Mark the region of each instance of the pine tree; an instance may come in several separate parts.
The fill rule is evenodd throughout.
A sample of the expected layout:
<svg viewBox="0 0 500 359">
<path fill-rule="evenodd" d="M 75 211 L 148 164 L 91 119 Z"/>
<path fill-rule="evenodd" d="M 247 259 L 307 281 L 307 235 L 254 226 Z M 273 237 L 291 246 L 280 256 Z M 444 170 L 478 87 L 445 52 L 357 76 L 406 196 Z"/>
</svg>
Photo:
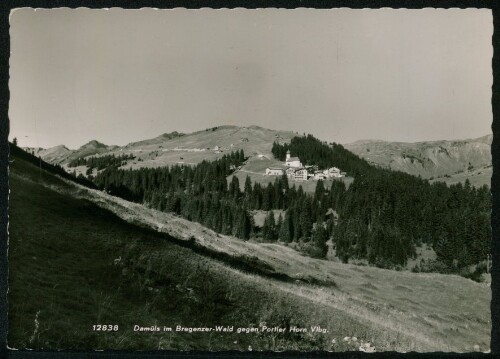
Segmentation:
<svg viewBox="0 0 500 359">
<path fill-rule="evenodd" d="M 318 256 L 323 259 L 326 255 L 328 251 L 328 247 L 326 243 L 328 239 L 327 233 L 324 227 L 324 223 L 323 222 L 320 222 L 316 223 L 315 229 L 313 233 L 313 242 L 314 244 L 319 250 L 320 255 Z"/>
<path fill-rule="evenodd" d="M 276 224 L 274 233 L 275 237 L 275 238 L 273 239 L 278 240 L 280 235 L 281 229 L 281 228 L 283 225 L 283 218 L 281 212 L 279 215 L 277 224 Z"/>
<path fill-rule="evenodd" d="M 238 218 L 238 224 L 237 226 L 236 237 L 246 240 L 248 240 L 250 237 L 252 225 L 250 218 L 248 214 L 245 210 L 244 210 L 239 213 Z"/>
<path fill-rule="evenodd" d="M 265 219 L 262 231 L 264 241 L 265 240 L 272 241 L 276 240 L 275 231 L 275 223 L 274 214 L 272 210 L 270 210 L 267 215 Z"/>
<path fill-rule="evenodd" d="M 266 211 L 267 211 L 273 208 L 272 205 L 272 186 L 270 182 L 267 187 L 262 191 L 262 206 L 261 208 Z"/>
<path fill-rule="evenodd" d="M 252 195 L 252 186 L 250 177 L 247 175 L 245 180 L 244 189 L 244 194 L 246 199 L 250 199 Z"/>
<path fill-rule="evenodd" d="M 279 240 L 283 242 L 287 243 L 291 242 L 293 238 L 292 231 L 293 226 L 291 222 L 291 220 L 290 211 L 286 211 L 285 218 L 280 228 L 279 236 Z"/>
<path fill-rule="evenodd" d="M 303 235 L 302 226 L 301 215 L 300 211 L 295 208 L 294 207 L 292 212 L 293 214 L 292 220 L 293 228 L 293 239 L 294 241 L 298 241 Z M 301 202 L 297 202 L 297 207 L 300 206 Z"/>
<path fill-rule="evenodd" d="M 323 200 L 323 196 L 325 192 L 325 190 L 324 185 L 322 180 L 318 180 L 316 185 L 315 194 L 315 201 L 318 202 Z"/>
<path fill-rule="evenodd" d="M 313 223 L 311 204 L 309 197 L 305 197 L 304 201 L 302 203 L 301 211 L 300 215 L 301 229 L 303 235 L 306 240 L 310 237 Z"/>
<path fill-rule="evenodd" d="M 238 177 L 234 176 L 233 175 L 231 182 L 229 192 L 233 198 L 238 198 L 240 194 L 239 181 Z"/>
</svg>

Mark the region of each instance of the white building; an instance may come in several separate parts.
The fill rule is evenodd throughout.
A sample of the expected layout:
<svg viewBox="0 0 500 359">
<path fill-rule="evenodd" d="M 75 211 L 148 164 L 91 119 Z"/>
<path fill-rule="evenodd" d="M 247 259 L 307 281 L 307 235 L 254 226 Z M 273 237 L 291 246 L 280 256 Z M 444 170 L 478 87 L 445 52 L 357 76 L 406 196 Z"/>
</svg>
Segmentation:
<svg viewBox="0 0 500 359">
<path fill-rule="evenodd" d="M 267 168 L 265 173 L 266 175 L 279 176 L 284 174 L 284 170 L 283 168 L 269 167 Z"/>
<path fill-rule="evenodd" d="M 295 174 L 295 179 L 296 181 L 300 181 L 304 180 L 307 181 L 308 177 L 308 170 L 304 168 L 299 168 L 295 171 L 294 176 Z"/>
<path fill-rule="evenodd" d="M 323 173 L 326 171 L 315 171 L 314 174 L 314 180 L 324 180 L 328 178 L 327 174 Z"/>
<path fill-rule="evenodd" d="M 304 168 L 293 168 L 291 167 L 286 170 L 287 177 L 290 179 L 298 181 L 306 181 L 308 178 L 308 170 Z"/>
<path fill-rule="evenodd" d="M 333 167 L 331 168 L 323 171 L 328 178 L 340 178 L 344 177 L 344 173 L 341 172 L 341 170 L 335 167 Z"/>
<path fill-rule="evenodd" d="M 290 151 L 288 150 L 286 154 L 286 158 L 285 165 L 288 167 L 298 168 L 302 167 L 302 163 L 301 163 L 299 158 L 297 157 L 291 157 L 290 155 Z"/>
</svg>

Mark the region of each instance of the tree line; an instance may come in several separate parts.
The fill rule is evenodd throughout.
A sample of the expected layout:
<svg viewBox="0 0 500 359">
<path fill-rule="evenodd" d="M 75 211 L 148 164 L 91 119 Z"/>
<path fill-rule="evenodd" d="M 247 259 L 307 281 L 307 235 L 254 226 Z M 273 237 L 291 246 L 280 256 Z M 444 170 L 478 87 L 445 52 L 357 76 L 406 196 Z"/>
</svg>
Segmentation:
<svg viewBox="0 0 500 359">
<path fill-rule="evenodd" d="M 113 166 L 121 166 L 125 164 L 127 160 L 131 160 L 135 158 L 132 154 L 128 155 L 126 154 L 117 156 L 113 155 L 96 156 L 88 157 L 82 157 L 74 159 L 69 162 L 68 167 L 87 166 L 88 168 L 88 173 L 92 172 L 94 168 L 101 170 L 108 167 Z"/>
<path fill-rule="evenodd" d="M 449 186 L 438 182 L 431 184 L 426 180 L 407 174 L 374 167 L 337 144 L 328 144 L 309 135 L 293 138 L 289 144 L 273 144 L 273 154 L 282 160 L 288 150 L 304 163 L 316 165 L 321 168 L 339 167 L 355 178 L 349 186 L 336 179 L 327 189 L 322 181 L 318 181 L 314 195 L 306 194 L 300 185 L 291 185 L 285 175 L 266 185 L 251 181 L 248 175 L 241 189 L 238 177 L 230 175 L 246 160 L 243 150 L 224 155 L 221 159 L 212 162 L 204 161 L 195 166 L 177 165 L 161 168 L 121 169 L 116 166 L 107 167 L 92 180 L 98 188 L 132 201 L 143 203 L 158 210 L 173 212 L 189 220 L 198 222 L 220 233 L 234 235 L 245 240 L 251 237 L 259 237 L 266 241 L 278 241 L 295 244 L 307 254 L 317 257 L 324 257 L 327 251 L 326 242 L 330 239 L 337 256 L 346 262 L 352 259 L 366 259 L 369 263 L 382 267 L 404 266 L 416 253 L 416 247 L 426 244 L 433 248 L 441 262 L 448 268 L 460 268 L 484 260 L 489 252 L 491 234 L 490 221 L 490 195 L 488 187 L 475 188 L 468 182 Z M 269 211 L 262 228 L 255 226 L 251 213 L 255 210 Z M 281 210 L 282 214 L 276 219 L 272 210 Z"/>
<path fill-rule="evenodd" d="M 172 212 L 189 220 L 198 222 L 220 233 L 233 235 L 239 238 L 248 239 L 252 228 L 252 219 L 247 209 L 239 203 L 240 186 L 235 182 L 228 186 L 226 177 L 242 164 L 245 159 L 243 149 L 224 156 L 214 162 L 204 161 L 195 166 L 175 165 L 170 167 L 133 169 L 126 170 L 115 167 L 108 167 L 94 178 L 94 182 L 99 188 L 128 200 L 143 203 L 152 208 L 162 211 Z"/>
</svg>

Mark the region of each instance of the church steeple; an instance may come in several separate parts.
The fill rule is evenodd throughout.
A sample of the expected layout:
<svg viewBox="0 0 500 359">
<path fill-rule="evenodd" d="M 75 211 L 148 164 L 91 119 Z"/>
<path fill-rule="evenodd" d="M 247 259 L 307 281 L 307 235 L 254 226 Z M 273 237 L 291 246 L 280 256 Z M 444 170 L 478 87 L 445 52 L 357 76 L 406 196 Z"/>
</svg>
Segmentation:
<svg viewBox="0 0 500 359">
<path fill-rule="evenodd" d="M 288 161 L 290 158 L 290 150 L 287 150 L 286 155 L 286 160 Z"/>
</svg>

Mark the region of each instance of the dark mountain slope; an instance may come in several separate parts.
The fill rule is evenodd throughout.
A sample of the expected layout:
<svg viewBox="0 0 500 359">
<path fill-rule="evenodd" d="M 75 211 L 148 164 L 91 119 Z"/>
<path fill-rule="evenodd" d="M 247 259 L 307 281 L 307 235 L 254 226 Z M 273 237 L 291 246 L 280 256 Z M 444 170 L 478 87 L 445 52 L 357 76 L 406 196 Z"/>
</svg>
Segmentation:
<svg viewBox="0 0 500 359">
<path fill-rule="evenodd" d="M 71 188 L 64 182 L 44 170 L 40 179 L 37 168 L 16 156 L 11 168 L 10 241 L 9 346 L 14 348 L 75 349 L 123 348 L 138 349 L 201 349 L 242 348 L 231 344 L 235 340 L 229 335 L 213 335 L 211 345 L 209 335 L 182 333 L 174 334 L 173 341 L 171 333 L 140 335 L 132 333 L 134 325 L 150 326 L 156 323 L 166 325 L 202 326 L 227 322 L 233 324 L 240 321 L 242 325 L 257 320 L 247 308 L 256 309 L 253 295 L 265 298 L 269 295 L 237 278 L 239 288 L 236 292 L 226 279 L 234 277 L 223 265 L 172 243 L 173 239 L 129 224 L 91 203 L 60 194 L 45 186 L 53 185 Z M 93 324 L 118 324 L 120 329 L 115 333 L 99 333 L 92 330 Z M 239 319 L 231 320 L 236 310 Z M 249 345 L 243 336 L 241 345 Z M 40 324 L 35 330 L 35 318 Z"/>
</svg>

